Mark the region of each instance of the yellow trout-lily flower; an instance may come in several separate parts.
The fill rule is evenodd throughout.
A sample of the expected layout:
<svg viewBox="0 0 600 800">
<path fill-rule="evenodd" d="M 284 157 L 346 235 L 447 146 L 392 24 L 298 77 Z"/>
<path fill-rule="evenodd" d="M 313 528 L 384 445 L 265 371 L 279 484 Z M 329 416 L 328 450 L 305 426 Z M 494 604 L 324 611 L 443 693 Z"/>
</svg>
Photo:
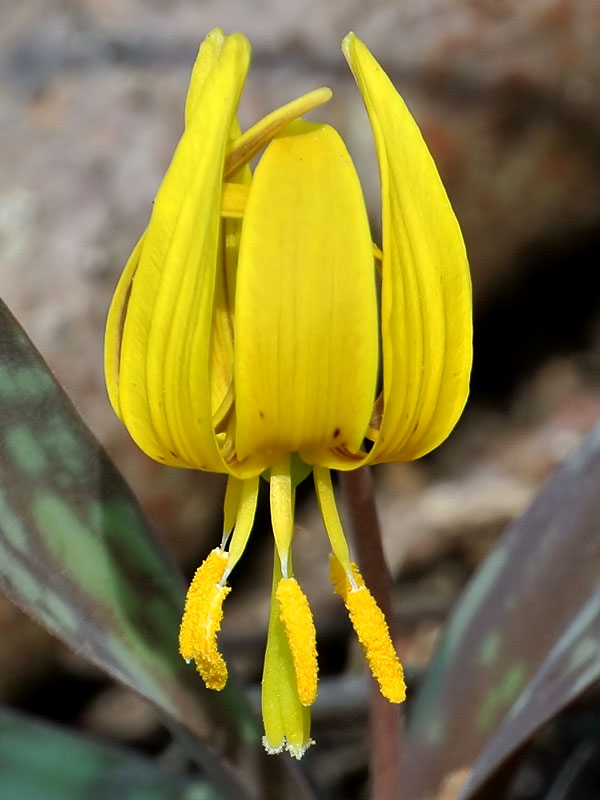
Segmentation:
<svg viewBox="0 0 600 800">
<path fill-rule="evenodd" d="M 243 552 L 253 523 L 260 474 L 268 471 L 275 550 L 273 592 L 263 679 L 264 744 L 271 753 L 286 749 L 298 758 L 310 746 L 310 707 L 318 693 L 315 630 L 308 602 L 293 574 L 291 553 L 295 485 L 312 470 L 319 504 L 332 549 L 331 575 L 334 588 L 343 600 L 381 692 L 393 703 L 405 697 L 403 674 L 382 614 L 351 560 L 335 503 L 329 469 L 350 470 L 366 464 L 414 460 L 435 448 L 452 430 L 466 402 L 471 361 L 471 298 L 469 272 L 460 230 L 432 159 L 412 117 L 382 68 L 352 32 L 341 45 L 363 98 L 373 130 L 382 184 L 382 249 L 373 245 L 359 179 L 342 139 L 331 126 L 301 121 L 300 116 L 331 98 L 329 89 L 318 89 L 278 109 L 241 135 L 235 114 L 250 61 L 250 43 L 239 33 L 228 36 L 215 28 L 202 44 L 192 73 L 185 111 L 185 130 L 155 200 L 150 221 L 125 267 L 108 314 L 105 359 L 106 381 L 113 408 L 141 449 L 161 463 L 228 474 L 223 539 L 197 571 L 187 597 L 180 635 L 181 655 L 194 661 L 208 688 L 221 689 L 228 673 L 216 643 L 229 576 Z M 264 148 L 253 176 L 247 163 Z M 376 269 L 381 275 L 380 311 L 377 296 Z"/>
</svg>

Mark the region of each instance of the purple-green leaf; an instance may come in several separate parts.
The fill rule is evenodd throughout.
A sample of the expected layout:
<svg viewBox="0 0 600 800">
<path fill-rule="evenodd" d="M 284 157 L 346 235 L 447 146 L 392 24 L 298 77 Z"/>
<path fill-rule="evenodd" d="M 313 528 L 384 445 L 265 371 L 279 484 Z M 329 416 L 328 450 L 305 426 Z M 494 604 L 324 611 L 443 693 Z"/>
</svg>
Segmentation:
<svg viewBox="0 0 600 800">
<path fill-rule="evenodd" d="M 407 800 L 434 796 L 445 776 L 459 769 L 475 767 L 462 799 L 472 798 L 478 787 L 541 726 L 600 677 L 600 429 L 599 425 L 558 473 L 550 479 L 526 513 L 512 525 L 477 572 L 451 618 L 416 703 L 407 746 L 405 772 Z"/>
<path fill-rule="evenodd" d="M 11 313 L 0 302 L 0 585 L 10 598 L 48 630 L 118 680 L 152 701 L 222 791 L 238 799 L 253 796 L 247 782 L 221 754 L 250 748 L 260 762 L 263 758 L 258 721 L 232 680 L 221 694 L 207 692 L 192 666 L 186 666 L 178 654 L 177 637 L 185 590 L 180 576 L 159 545 L 126 484 L 93 437 Z M 280 789 L 291 797 L 308 797 L 287 762 L 270 763 L 270 772 L 281 770 Z"/>
<path fill-rule="evenodd" d="M 218 794 L 205 783 L 159 765 L 130 751 L 101 744 L 90 739 L 75 735 L 60 728 L 0 708 L 0 798 L 29 800 L 81 800 L 85 798 L 110 798 L 114 800 L 195 800 L 223 800 L 223 794 Z"/>
</svg>

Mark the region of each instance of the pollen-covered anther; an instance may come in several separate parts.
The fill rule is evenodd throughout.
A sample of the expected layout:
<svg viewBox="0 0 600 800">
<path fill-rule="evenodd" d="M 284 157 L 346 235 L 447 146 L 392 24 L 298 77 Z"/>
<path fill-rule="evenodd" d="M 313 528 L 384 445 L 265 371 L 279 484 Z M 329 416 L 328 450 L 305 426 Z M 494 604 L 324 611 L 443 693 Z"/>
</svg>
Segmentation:
<svg viewBox="0 0 600 800">
<path fill-rule="evenodd" d="M 306 597 L 295 578 L 282 578 L 277 585 L 276 597 L 280 606 L 280 618 L 284 626 L 293 661 L 299 698 L 302 705 L 309 706 L 314 703 L 317 693 L 317 672 L 318 674 L 316 643 L 316 634 L 312 614 Z"/>
<path fill-rule="evenodd" d="M 227 680 L 227 668 L 224 660 L 217 647 L 217 634 L 220 629 L 223 612 L 222 605 L 231 588 L 220 584 L 227 563 L 228 553 L 216 547 L 197 570 L 187 593 L 184 612 L 181 624 L 179 642 L 181 656 L 188 661 L 194 659 L 197 669 L 208 688 L 219 690 L 223 688 Z"/>
<path fill-rule="evenodd" d="M 330 579 L 333 585 L 335 593 L 339 595 L 345 602 L 349 590 L 353 588 L 341 563 L 332 552 L 330 555 Z M 356 589 L 364 585 L 364 581 L 355 563 L 351 561 L 350 568 L 351 566 L 355 587 Z"/>
<path fill-rule="evenodd" d="M 352 586 L 341 564 L 336 558 L 332 557 L 330 561 L 330 574 L 335 592 L 341 596 L 348 610 L 351 621 L 368 662 L 372 673 L 378 682 L 382 695 L 391 702 L 396 703 L 403 702 L 407 696 L 402 666 L 395 651 L 384 615 L 366 586 L 355 563 L 351 564 L 353 576 L 356 587 Z"/>
</svg>

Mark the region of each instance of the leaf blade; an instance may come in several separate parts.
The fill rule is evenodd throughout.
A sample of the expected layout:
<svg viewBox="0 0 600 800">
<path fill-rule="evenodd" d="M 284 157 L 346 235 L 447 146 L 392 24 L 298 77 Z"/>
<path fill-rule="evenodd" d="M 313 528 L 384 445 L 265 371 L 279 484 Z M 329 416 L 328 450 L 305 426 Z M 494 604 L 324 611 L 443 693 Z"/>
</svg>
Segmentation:
<svg viewBox="0 0 600 800">
<path fill-rule="evenodd" d="M 596 428 L 571 458 L 548 482 L 526 513 L 511 526 L 472 580 L 449 622 L 416 705 L 406 755 L 407 794 L 409 798 L 433 794 L 445 775 L 473 764 L 488 742 L 464 797 L 471 797 L 477 786 L 541 725 L 584 689 L 600 671 L 600 659 L 597 654 L 593 668 L 583 659 L 587 671 L 575 688 L 567 678 L 567 663 L 556 659 L 555 649 L 563 639 L 577 646 L 591 633 L 581 622 L 587 620 L 596 639 L 600 634 L 600 620 L 595 611 L 600 575 L 600 540 L 596 524 L 600 511 L 600 426 Z M 528 699 L 541 687 L 550 693 L 547 706 L 530 706 Z M 544 683 L 558 669 L 561 680 Z M 506 715 L 517 704 L 512 721 Z M 574 635 L 580 629 L 583 639 Z"/>
<path fill-rule="evenodd" d="M 259 732 L 254 715 L 234 683 L 219 698 L 208 697 L 196 677 L 177 655 L 177 634 L 184 593 L 181 577 L 163 552 L 130 491 L 6 306 L 0 302 L 0 531 L 0 587 L 23 610 L 69 646 L 153 703 L 175 730 L 181 730 L 192 753 L 217 783 L 232 796 L 249 797 L 252 793 L 206 737 L 217 727 L 225 734 L 223 748 L 232 744 L 258 746 Z"/>
<path fill-rule="evenodd" d="M 223 800 L 223 795 L 218 794 L 204 783 L 157 764 L 131 751 L 99 743 L 85 737 L 75 735 L 60 728 L 0 707 L 0 796 L 8 798 L 26 797 L 30 800 L 77 800 L 83 797 L 110 797 L 114 800 L 180 800 L 187 797 L 200 797 L 204 800 Z"/>
</svg>

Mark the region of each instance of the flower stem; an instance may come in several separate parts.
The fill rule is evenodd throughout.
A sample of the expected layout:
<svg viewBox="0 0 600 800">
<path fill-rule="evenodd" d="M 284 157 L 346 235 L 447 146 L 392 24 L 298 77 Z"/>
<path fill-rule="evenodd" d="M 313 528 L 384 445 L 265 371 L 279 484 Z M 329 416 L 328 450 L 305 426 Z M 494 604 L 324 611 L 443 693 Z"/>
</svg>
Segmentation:
<svg viewBox="0 0 600 800">
<path fill-rule="evenodd" d="M 379 523 L 375 505 L 373 480 L 369 466 L 357 470 L 339 473 L 347 507 L 350 513 L 350 521 L 355 550 L 364 580 L 388 620 L 391 636 L 394 641 L 394 631 L 390 592 L 390 579 L 384 557 Z M 401 760 L 404 729 L 402 707 L 388 702 L 381 694 L 376 681 L 372 678 L 371 687 L 370 731 L 370 800 L 401 800 Z"/>
</svg>

